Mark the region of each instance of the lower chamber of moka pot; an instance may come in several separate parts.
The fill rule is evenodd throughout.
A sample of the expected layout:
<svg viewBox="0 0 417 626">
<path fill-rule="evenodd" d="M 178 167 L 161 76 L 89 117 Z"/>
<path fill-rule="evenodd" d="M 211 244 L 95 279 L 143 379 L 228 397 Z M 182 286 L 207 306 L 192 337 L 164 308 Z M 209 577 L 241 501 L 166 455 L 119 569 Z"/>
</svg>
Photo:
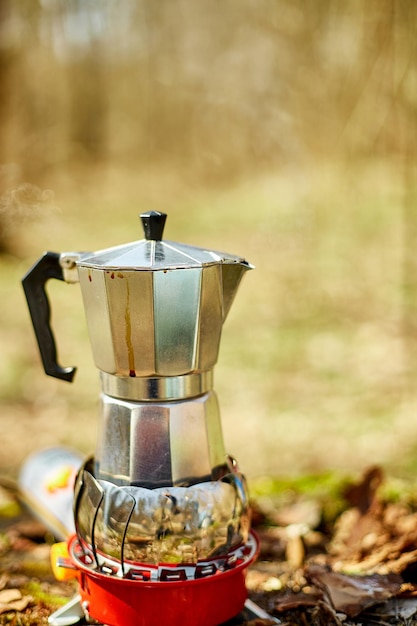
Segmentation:
<svg viewBox="0 0 417 626">
<path fill-rule="evenodd" d="M 79 572 L 79 591 L 83 605 L 88 613 L 89 617 L 109 626 L 201 626 L 217 626 L 237 615 L 243 608 L 247 595 L 245 580 L 247 568 L 257 557 L 259 550 L 259 542 L 255 534 L 251 532 L 248 541 L 241 551 L 240 557 L 230 563 L 229 569 L 217 570 L 214 574 L 197 579 L 156 581 L 122 579 L 94 571 L 84 565 L 78 556 L 81 550 L 76 535 L 69 540 L 69 553 Z"/>
</svg>

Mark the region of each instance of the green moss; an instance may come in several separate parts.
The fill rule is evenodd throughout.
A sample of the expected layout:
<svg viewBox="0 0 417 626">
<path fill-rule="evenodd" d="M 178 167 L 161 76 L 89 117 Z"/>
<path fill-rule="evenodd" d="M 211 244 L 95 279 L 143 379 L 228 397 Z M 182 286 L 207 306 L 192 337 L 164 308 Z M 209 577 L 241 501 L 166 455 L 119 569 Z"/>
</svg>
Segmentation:
<svg viewBox="0 0 417 626">
<path fill-rule="evenodd" d="M 287 477 L 263 477 L 251 482 L 250 489 L 252 500 L 267 498 L 277 510 L 282 506 L 288 505 L 302 499 L 310 499 L 320 503 L 322 513 L 321 520 L 324 524 L 331 524 L 347 506 L 344 496 L 345 486 L 353 480 L 341 474 L 329 471 L 325 473 Z"/>
<path fill-rule="evenodd" d="M 362 477 L 355 475 L 345 475 L 335 472 L 328 472 L 316 475 L 305 475 L 290 477 L 264 477 L 251 482 L 251 496 L 254 501 L 266 498 L 276 511 L 283 506 L 294 503 L 298 500 L 309 499 L 319 502 L 321 509 L 321 522 L 326 526 L 331 526 L 340 514 L 351 505 L 346 500 L 344 494 L 347 486 L 360 481 Z M 390 503 L 398 502 L 408 506 L 413 510 L 417 510 L 417 490 L 416 481 L 407 478 L 386 476 L 378 491 L 378 496 L 383 502 Z"/>
<path fill-rule="evenodd" d="M 47 588 L 39 582 L 35 580 L 32 580 L 25 585 L 23 589 L 22 593 L 26 594 L 31 595 L 36 603 L 42 604 L 46 606 L 50 609 L 56 609 L 64 605 L 68 602 L 68 597 L 56 595 L 57 594 L 48 592 Z"/>
<path fill-rule="evenodd" d="M 251 494 L 254 498 L 265 496 L 270 496 L 284 501 L 296 496 L 308 496 L 315 498 L 323 496 L 328 497 L 334 497 L 340 499 L 345 487 L 350 480 L 346 476 L 333 471 L 329 471 L 324 473 L 298 476 L 284 477 L 262 477 L 252 481 L 250 486 Z"/>
</svg>

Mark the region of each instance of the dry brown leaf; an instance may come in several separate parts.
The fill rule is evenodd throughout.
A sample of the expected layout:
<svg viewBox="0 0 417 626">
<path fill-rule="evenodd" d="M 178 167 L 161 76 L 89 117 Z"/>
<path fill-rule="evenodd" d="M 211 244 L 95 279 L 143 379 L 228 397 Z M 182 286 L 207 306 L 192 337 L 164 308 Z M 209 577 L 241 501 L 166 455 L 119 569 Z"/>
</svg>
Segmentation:
<svg viewBox="0 0 417 626">
<path fill-rule="evenodd" d="M 318 601 L 322 599 L 323 595 L 322 591 L 314 587 L 310 587 L 308 593 L 303 591 L 297 593 L 290 591 L 288 591 L 279 596 L 275 605 L 275 611 L 282 613 L 287 611 L 301 608 L 314 607 L 316 606 Z"/>
<path fill-rule="evenodd" d="M 377 490 L 382 481 L 382 471 L 378 468 L 372 468 L 365 473 L 361 483 L 347 490 L 347 497 L 354 507 L 344 512 L 337 521 L 334 534 L 328 549 L 333 569 L 346 572 L 353 571 L 371 574 L 400 573 L 412 563 L 417 562 L 417 514 L 412 512 L 405 505 L 384 503 L 377 498 Z"/>
<path fill-rule="evenodd" d="M 378 573 L 383 574 L 392 573 L 400 573 L 412 563 L 417 562 L 417 515 L 411 512 L 405 507 L 389 503 L 378 515 L 371 511 L 361 516 L 357 509 L 350 509 L 340 516 L 333 539 L 329 546 L 330 561 L 334 570 L 347 572 Z"/>
<path fill-rule="evenodd" d="M 361 480 L 358 484 L 354 484 L 347 487 L 344 492 L 345 497 L 352 507 L 356 507 L 363 516 L 370 510 L 377 505 L 377 491 L 383 482 L 384 476 L 382 468 L 375 466 L 367 469 L 364 473 Z"/>
<path fill-rule="evenodd" d="M 29 604 L 34 600 L 30 595 L 22 596 L 20 590 L 16 589 L 4 589 L 0 591 L 0 614 L 6 613 L 11 611 L 20 612 L 26 609 Z"/>
<path fill-rule="evenodd" d="M 23 597 L 19 589 L 3 589 L 0 593 L 0 604 L 7 604 L 14 601 L 19 600 Z"/>
<path fill-rule="evenodd" d="M 24 611 L 33 600 L 32 596 L 24 596 L 19 600 L 6 604 L 0 604 L 0 614 L 12 611 L 19 612 Z"/>
<path fill-rule="evenodd" d="M 332 571 L 328 568 L 317 565 L 310 565 L 305 571 L 305 576 L 314 585 L 320 588 L 329 599 L 331 604 L 337 611 L 345 613 L 350 617 L 354 617 L 371 606 L 397 595 L 401 591 L 402 580 L 399 576 L 393 575 L 351 576 Z"/>
<path fill-rule="evenodd" d="M 390 544 L 383 549 L 370 555 L 366 558 L 359 562 L 355 561 L 339 561 L 333 565 L 335 571 L 347 573 L 374 574 L 386 575 L 391 573 L 396 574 L 401 574 L 405 568 L 412 564 L 417 562 L 417 549 L 409 552 L 396 552 L 394 555 Z"/>
</svg>

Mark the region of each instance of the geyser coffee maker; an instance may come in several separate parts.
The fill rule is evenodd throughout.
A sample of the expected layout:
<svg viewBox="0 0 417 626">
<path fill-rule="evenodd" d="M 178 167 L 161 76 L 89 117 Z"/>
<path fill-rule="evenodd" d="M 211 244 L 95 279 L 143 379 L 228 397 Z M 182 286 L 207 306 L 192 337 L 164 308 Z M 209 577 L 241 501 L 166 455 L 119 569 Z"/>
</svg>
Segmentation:
<svg viewBox="0 0 417 626">
<path fill-rule="evenodd" d="M 222 328 L 242 277 L 251 266 L 241 257 L 162 240 L 166 214 L 151 211 L 141 215 L 145 239 L 93 253 L 45 253 L 22 280 L 46 374 L 71 382 L 76 370 L 59 365 L 45 286 L 50 278 L 80 284 L 94 361 L 100 373 L 102 392 L 96 453 L 79 470 L 74 489 L 73 500 L 75 533 L 67 540 L 67 553 L 60 557 L 56 566 L 72 572 L 78 577 L 80 602 L 85 618 L 114 626 L 180 626 L 216 626 L 240 612 L 246 599 L 245 571 L 258 552 L 257 538 L 250 530 L 249 506 L 245 480 L 235 461 L 225 453 L 217 397 L 213 387 L 213 369 L 217 360 Z"/>
</svg>

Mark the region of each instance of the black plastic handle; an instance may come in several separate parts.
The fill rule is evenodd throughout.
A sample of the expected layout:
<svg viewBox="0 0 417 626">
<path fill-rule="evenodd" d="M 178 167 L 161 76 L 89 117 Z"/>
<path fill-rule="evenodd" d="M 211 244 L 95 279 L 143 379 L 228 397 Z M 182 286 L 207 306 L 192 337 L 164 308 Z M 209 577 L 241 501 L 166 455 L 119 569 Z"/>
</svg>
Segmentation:
<svg viewBox="0 0 417 626">
<path fill-rule="evenodd" d="M 167 215 L 164 213 L 156 211 L 149 211 L 140 215 L 145 236 L 147 240 L 161 241 L 163 236 L 163 232 Z"/>
<path fill-rule="evenodd" d="M 72 383 L 76 371 L 75 367 L 64 368 L 59 365 L 57 359 L 57 352 L 55 340 L 51 327 L 50 318 L 50 306 L 45 287 L 46 281 L 52 278 L 64 281 L 63 271 L 59 262 L 60 254 L 52 252 L 46 252 L 27 273 L 22 280 L 22 284 L 26 297 L 43 365 L 46 374 Z"/>
</svg>

